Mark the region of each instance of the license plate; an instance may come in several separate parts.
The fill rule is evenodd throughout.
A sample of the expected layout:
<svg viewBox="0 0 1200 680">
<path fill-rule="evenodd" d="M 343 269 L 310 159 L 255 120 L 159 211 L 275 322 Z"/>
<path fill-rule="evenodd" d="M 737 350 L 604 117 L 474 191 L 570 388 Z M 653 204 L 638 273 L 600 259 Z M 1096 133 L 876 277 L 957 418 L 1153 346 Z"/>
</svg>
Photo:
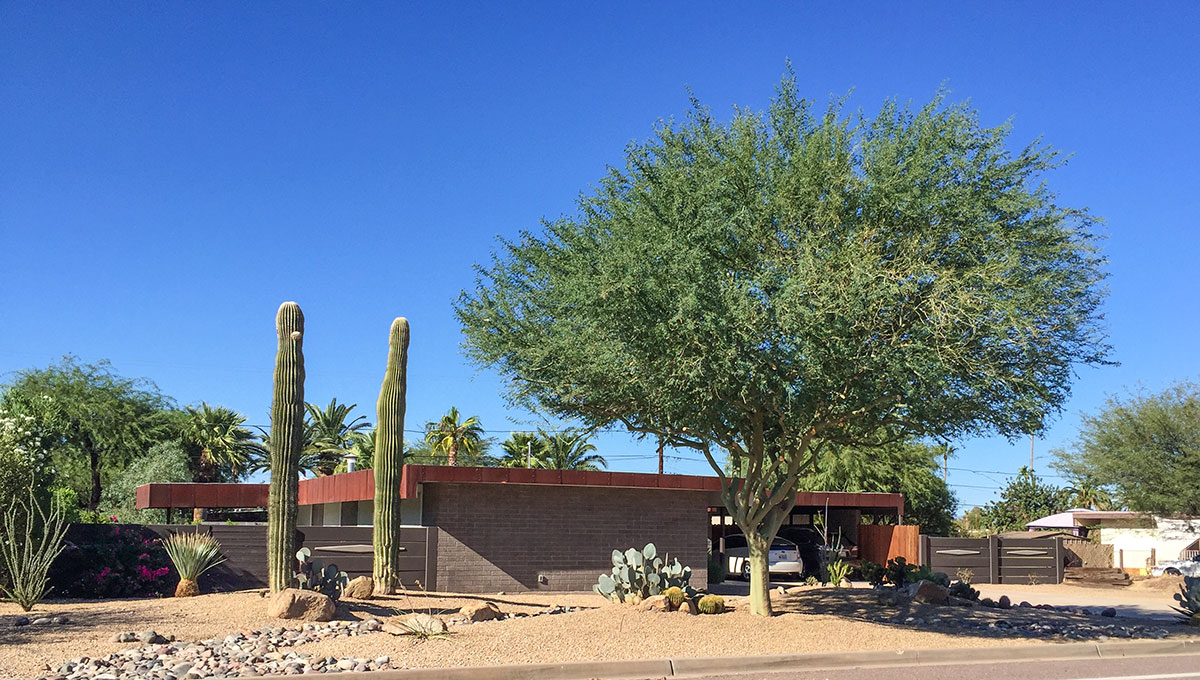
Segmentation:
<svg viewBox="0 0 1200 680">
<path fill-rule="evenodd" d="M 781 561 L 786 559 L 786 551 L 770 551 L 770 559 L 777 561 Z"/>
</svg>

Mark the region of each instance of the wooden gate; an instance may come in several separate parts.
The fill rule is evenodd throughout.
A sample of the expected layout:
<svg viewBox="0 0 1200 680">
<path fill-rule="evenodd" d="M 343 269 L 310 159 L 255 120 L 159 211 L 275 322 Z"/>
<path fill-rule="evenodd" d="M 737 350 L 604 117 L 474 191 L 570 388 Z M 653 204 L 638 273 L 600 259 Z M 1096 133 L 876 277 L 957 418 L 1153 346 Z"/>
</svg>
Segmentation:
<svg viewBox="0 0 1200 680">
<path fill-rule="evenodd" d="M 1002 538 L 998 536 L 976 539 L 921 536 L 921 564 L 928 564 L 933 571 L 945 574 L 952 579 L 961 578 L 960 572 L 970 571 L 972 583 L 1014 584 L 1062 583 L 1065 555 L 1061 540 L 1054 538 Z"/>
<path fill-rule="evenodd" d="M 902 557 L 911 564 L 919 564 L 920 557 L 919 546 L 919 525 L 859 525 L 858 532 L 859 559 L 885 564 L 891 559 Z"/>
</svg>

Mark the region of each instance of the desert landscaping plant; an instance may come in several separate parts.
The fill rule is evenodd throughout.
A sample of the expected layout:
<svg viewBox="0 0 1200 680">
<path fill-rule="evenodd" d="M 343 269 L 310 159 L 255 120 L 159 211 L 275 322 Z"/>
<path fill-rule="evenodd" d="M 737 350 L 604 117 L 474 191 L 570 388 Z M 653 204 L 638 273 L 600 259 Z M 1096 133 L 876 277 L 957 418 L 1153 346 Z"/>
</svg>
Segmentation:
<svg viewBox="0 0 1200 680">
<path fill-rule="evenodd" d="M 221 556 L 221 547 L 218 541 L 208 534 L 188 531 L 174 534 L 163 541 L 163 547 L 179 575 L 180 579 L 175 591 L 175 597 L 189 597 L 199 595 L 198 579 L 206 571 L 224 562 L 225 558 Z"/>
<path fill-rule="evenodd" d="M 401 316 L 393 321 L 389 335 L 389 348 L 385 374 L 377 404 L 377 426 L 375 431 L 374 470 L 373 575 L 374 589 L 377 594 L 392 594 L 400 584 L 399 570 L 401 510 L 400 486 L 404 452 L 403 434 L 406 405 L 406 372 L 410 332 L 409 323 Z"/>
<path fill-rule="evenodd" d="M 967 582 L 960 580 L 950 584 L 949 595 L 972 601 L 978 601 L 980 597 L 980 593 Z"/>
<path fill-rule="evenodd" d="M 860 573 L 863 579 L 871 585 L 876 587 L 883 584 L 886 574 L 886 569 L 884 566 L 869 560 L 863 560 L 860 567 Z"/>
<path fill-rule="evenodd" d="M 975 575 L 973 570 L 968 568 L 961 568 L 956 571 L 956 578 L 961 582 L 969 586 L 973 581 Z"/>
<path fill-rule="evenodd" d="M 319 592 L 327 596 L 335 602 L 339 601 L 342 594 L 349 582 L 347 573 L 338 569 L 336 564 L 324 565 L 321 560 L 312 558 L 310 549 L 306 547 L 300 549 L 296 554 L 298 569 L 293 576 L 301 589 Z"/>
<path fill-rule="evenodd" d="M 276 321 L 278 344 L 274 375 L 274 387 L 271 416 L 270 453 L 271 466 L 268 513 L 268 582 L 271 593 L 278 592 L 291 586 L 294 581 L 294 563 L 300 456 L 304 445 L 305 415 L 304 386 L 305 374 L 302 348 L 305 319 L 300 308 L 295 302 L 285 302 L 279 308 Z"/>
<path fill-rule="evenodd" d="M 1173 606 L 1173 608 L 1182 615 L 1182 620 L 1187 623 L 1200 626 L 1200 577 L 1185 577 L 1184 583 L 1180 585 L 1180 592 L 1173 595 L 1174 599 L 1180 606 Z"/>
<path fill-rule="evenodd" d="M 724 599 L 718 595 L 709 594 L 700 598 L 697 604 L 698 611 L 702 614 L 719 614 L 724 612 L 725 608 Z"/>
<path fill-rule="evenodd" d="M 612 553 L 612 574 L 601 574 L 593 591 L 615 602 L 636 604 L 646 598 L 659 594 L 672 587 L 677 587 L 690 597 L 697 593 L 690 583 L 691 569 L 681 564 L 677 558 L 669 562 L 658 556 L 656 547 L 650 542 L 641 550 L 632 547 L 624 552 L 615 549 Z"/>
<path fill-rule="evenodd" d="M 0 530 L 0 557 L 11 584 L 0 588 L 7 599 L 17 604 L 25 611 L 29 611 L 50 592 L 48 574 L 51 565 L 62 550 L 65 531 L 62 507 L 57 503 L 52 503 L 48 514 L 36 501 L 34 494 L 30 489 L 28 501 L 16 498 L 4 512 L 4 522 Z"/>
<path fill-rule="evenodd" d="M 850 573 L 852 568 L 850 564 L 842 560 L 836 560 L 829 563 L 826 569 L 827 583 L 838 588 L 844 580 L 846 580 Z"/>
</svg>

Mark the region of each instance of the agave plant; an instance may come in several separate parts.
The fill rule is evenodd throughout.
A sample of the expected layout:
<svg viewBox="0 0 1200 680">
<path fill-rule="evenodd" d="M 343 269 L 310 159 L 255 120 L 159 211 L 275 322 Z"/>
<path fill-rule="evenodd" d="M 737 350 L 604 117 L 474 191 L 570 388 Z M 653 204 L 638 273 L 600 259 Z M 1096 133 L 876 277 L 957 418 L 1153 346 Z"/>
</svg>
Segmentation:
<svg viewBox="0 0 1200 680">
<path fill-rule="evenodd" d="M 1181 605 L 1171 607 L 1179 612 L 1183 621 L 1195 626 L 1200 626 L 1200 577 L 1185 577 L 1185 581 L 1180 587 L 1180 593 L 1174 594 L 1174 600 Z"/>
<path fill-rule="evenodd" d="M 221 547 L 218 541 L 204 533 L 174 533 L 163 542 L 165 551 L 181 577 L 175 592 L 175 597 L 191 597 L 199 594 L 198 579 L 201 574 L 226 560 L 220 554 Z"/>
</svg>

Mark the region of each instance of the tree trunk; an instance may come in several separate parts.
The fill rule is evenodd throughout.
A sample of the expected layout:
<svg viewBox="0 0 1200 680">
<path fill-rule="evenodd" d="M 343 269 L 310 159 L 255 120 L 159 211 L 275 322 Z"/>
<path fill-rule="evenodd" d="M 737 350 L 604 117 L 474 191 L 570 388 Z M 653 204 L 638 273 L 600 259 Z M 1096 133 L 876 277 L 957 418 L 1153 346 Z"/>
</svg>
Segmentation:
<svg viewBox="0 0 1200 680">
<path fill-rule="evenodd" d="M 759 532 L 745 532 L 749 551 L 750 573 L 750 586 L 749 601 L 752 615 L 771 616 L 772 612 L 769 593 L 770 588 L 769 567 L 769 548 L 770 542 Z"/>
<path fill-rule="evenodd" d="M 93 447 L 89 447 L 88 451 L 89 453 L 91 480 L 91 490 L 88 509 L 95 512 L 100 504 L 101 494 L 100 458 L 97 450 Z"/>
<path fill-rule="evenodd" d="M 457 442 L 452 439 L 448 451 L 447 465 L 452 466 L 457 466 Z"/>
</svg>

